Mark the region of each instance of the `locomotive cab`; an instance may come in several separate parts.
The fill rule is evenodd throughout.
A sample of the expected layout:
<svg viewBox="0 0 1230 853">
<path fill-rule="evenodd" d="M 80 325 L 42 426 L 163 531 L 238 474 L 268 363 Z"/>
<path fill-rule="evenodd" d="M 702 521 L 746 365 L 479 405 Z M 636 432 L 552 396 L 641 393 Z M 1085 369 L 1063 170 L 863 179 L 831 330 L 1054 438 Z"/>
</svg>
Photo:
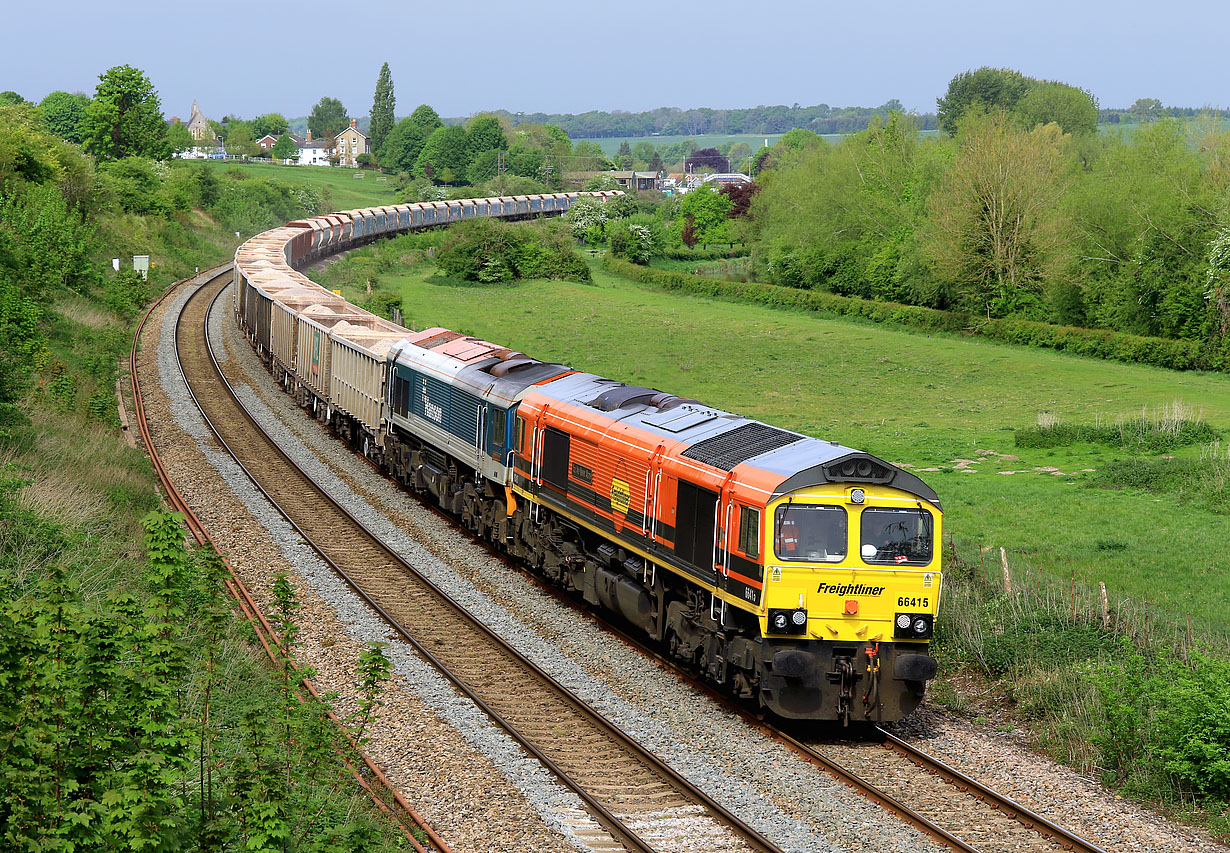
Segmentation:
<svg viewBox="0 0 1230 853">
<path fill-rule="evenodd" d="M 764 669 L 760 687 L 761 701 L 782 716 L 862 721 L 902 718 L 920 704 L 927 681 L 935 676 L 936 660 L 927 653 L 941 592 L 940 539 L 941 514 L 936 503 L 901 489 L 876 484 L 830 482 L 790 492 L 767 503 L 764 538 L 771 545 L 766 562 L 764 605 L 761 617 Z"/>
</svg>

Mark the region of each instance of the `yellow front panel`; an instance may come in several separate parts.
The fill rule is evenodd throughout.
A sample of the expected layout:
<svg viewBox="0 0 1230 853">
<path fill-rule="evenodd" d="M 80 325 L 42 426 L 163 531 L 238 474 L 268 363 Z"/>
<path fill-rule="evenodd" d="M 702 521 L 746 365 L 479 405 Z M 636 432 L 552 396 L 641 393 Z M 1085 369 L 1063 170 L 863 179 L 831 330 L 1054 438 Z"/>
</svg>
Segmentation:
<svg viewBox="0 0 1230 853">
<path fill-rule="evenodd" d="M 937 507 L 906 493 L 882 486 L 858 486 L 866 496 L 861 504 L 852 503 L 850 493 L 856 486 L 836 484 L 798 492 L 769 505 L 765 514 L 767 553 L 764 608 L 807 609 L 807 633 L 797 638 L 852 642 L 871 641 L 894 642 L 894 617 L 900 613 L 936 615 L 941 594 L 941 515 Z M 924 564 L 897 565 L 869 564 L 862 556 L 862 512 L 868 508 L 920 509 L 929 513 L 932 520 L 931 559 Z M 840 507 L 846 514 L 845 552 L 841 555 L 830 541 L 823 559 L 808 559 L 813 552 L 796 551 L 800 560 L 782 560 L 784 543 L 777 537 L 776 520 L 778 507 L 789 504 Z M 767 620 L 762 616 L 762 629 L 767 635 L 779 636 L 768 629 Z"/>
</svg>

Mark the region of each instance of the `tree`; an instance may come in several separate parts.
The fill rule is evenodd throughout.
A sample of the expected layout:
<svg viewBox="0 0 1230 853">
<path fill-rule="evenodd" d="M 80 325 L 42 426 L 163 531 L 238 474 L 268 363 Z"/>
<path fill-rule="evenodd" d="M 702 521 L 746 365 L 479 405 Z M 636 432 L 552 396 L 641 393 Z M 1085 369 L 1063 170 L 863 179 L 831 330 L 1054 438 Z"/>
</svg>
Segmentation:
<svg viewBox="0 0 1230 853">
<path fill-rule="evenodd" d="M 425 140 L 435 130 L 443 126 L 443 122 L 435 110 L 428 105 L 422 104 L 414 110 L 408 120 L 422 130 Z"/>
<path fill-rule="evenodd" d="M 416 161 L 415 171 L 416 175 L 430 178 L 439 183 L 451 184 L 464 182 L 467 163 L 467 135 L 465 129 L 459 125 L 437 127 L 427 139 Z"/>
<path fill-rule="evenodd" d="M 168 127 L 167 134 L 167 141 L 172 153 L 176 154 L 194 147 L 195 141 L 186 126 L 181 122 L 174 122 Z"/>
<path fill-rule="evenodd" d="M 267 135 L 276 137 L 280 137 L 288 131 L 289 124 L 286 118 L 278 113 L 269 113 L 255 118 L 250 123 L 254 139 L 260 139 Z"/>
<path fill-rule="evenodd" d="M 624 140 L 619 147 L 615 157 L 616 164 L 622 169 L 630 169 L 632 165 L 633 154 L 632 149 L 628 141 Z"/>
<path fill-rule="evenodd" d="M 654 146 L 646 140 L 641 140 L 633 147 L 632 152 L 633 159 L 635 163 L 647 164 L 653 159 L 657 152 Z"/>
<path fill-rule="evenodd" d="M 377 156 L 382 167 L 399 172 L 411 172 L 423 147 L 427 135 L 420 126 L 414 123 L 410 117 L 398 123 L 390 132 L 381 148 L 377 150 Z"/>
<path fill-rule="evenodd" d="M 969 118 L 958 135 L 958 151 L 945 180 L 928 201 L 933 230 L 926 248 L 941 275 L 953 282 L 969 301 L 991 316 L 1025 310 L 1038 296 L 1044 282 L 1055 275 L 1065 263 L 1066 228 L 1059 210 L 1063 190 L 1064 148 L 1067 139 L 1055 124 L 1042 125 L 1029 132 L 1020 131 L 1008 114 L 1002 112 Z"/>
<path fill-rule="evenodd" d="M 255 142 L 251 128 L 247 122 L 233 121 L 228 126 L 228 133 L 225 145 L 225 149 L 228 154 L 246 157 L 254 156 L 259 149 Z"/>
<path fill-rule="evenodd" d="M 705 170 L 720 173 L 729 172 L 729 160 L 725 157 L 715 148 L 707 148 L 696 151 L 685 160 L 685 171 L 690 173 L 696 171 Z"/>
<path fill-rule="evenodd" d="M 937 121 L 940 127 L 950 135 L 956 133 L 959 122 L 971 109 L 989 112 L 999 110 L 1013 111 L 1035 81 L 1013 70 L 983 67 L 973 71 L 968 71 L 957 75 L 950 81 L 946 94 L 937 100 Z"/>
<path fill-rule="evenodd" d="M 394 88 L 388 63 L 384 62 L 380 71 L 374 93 L 374 99 L 370 115 L 369 134 L 373 151 L 379 151 L 395 124 L 395 101 Z"/>
<path fill-rule="evenodd" d="M 1018 103 L 1017 111 L 1024 121 L 1027 130 L 1041 124 L 1056 122 L 1066 134 L 1091 134 L 1097 130 L 1098 108 L 1096 99 L 1088 92 L 1066 84 L 1048 81 L 1033 86 Z"/>
<path fill-rule="evenodd" d="M 0 93 L 0 106 L 12 106 L 21 105 L 27 103 L 23 97 L 14 91 L 9 90 Z"/>
<path fill-rule="evenodd" d="M 161 160 L 169 157 L 170 149 L 166 139 L 167 127 L 161 110 L 159 97 L 151 82 L 139 69 L 126 65 L 111 68 L 102 74 L 93 99 L 87 107 L 83 136 L 86 150 L 102 159 L 118 159 L 130 156 L 140 156 Z"/>
<path fill-rule="evenodd" d="M 730 196 L 718 192 L 711 184 L 705 183 L 687 193 L 681 198 L 678 218 L 675 227 L 682 239 L 688 236 L 684 233 L 689 230 L 695 235 L 695 242 L 706 244 L 724 242 L 730 242 L 730 234 L 727 223 L 729 215 L 734 207 L 734 203 Z"/>
<path fill-rule="evenodd" d="M 472 160 L 482 153 L 490 151 L 504 151 L 508 149 L 508 143 L 499 120 L 495 115 L 480 115 L 471 120 L 467 128 L 467 148 L 469 159 Z"/>
<path fill-rule="evenodd" d="M 579 171 L 598 171 L 611 167 L 599 143 L 586 140 L 581 140 L 576 143 L 573 149 L 574 157 L 573 161 Z"/>
<path fill-rule="evenodd" d="M 78 143 L 82 141 L 83 126 L 86 116 L 86 106 L 90 100 L 82 94 L 71 94 L 60 90 L 47 95 L 39 104 L 39 113 L 44 126 L 53 134 L 70 142 Z"/>
<path fill-rule="evenodd" d="M 728 214 L 729 219 L 745 217 L 749 213 L 752 200 L 761 189 L 760 185 L 754 182 L 747 183 L 729 183 L 719 191 L 730 198 L 732 202 L 732 207 Z"/>
<path fill-rule="evenodd" d="M 1162 104 L 1160 100 L 1152 98 L 1141 98 L 1136 100 L 1130 108 L 1130 111 L 1135 120 L 1142 123 L 1155 120 L 1161 116 L 1162 112 Z"/>
<path fill-rule="evenodd" d="M 294 141 L 289 134 L 283 133 L 271 149 L 271 153 L 274 158 L 281 161 L 296 158 L 298 153 L 298 148 Z"/>
<path fill-rule="evenodd" d="M 308 128 L 315 138 L 323 140 L 334 137 L 349 125 L 349 118 L 341 101 L 330 97 L 322 97 L 318 103 L 314 106 L 308 120 Z"/>
</svg>

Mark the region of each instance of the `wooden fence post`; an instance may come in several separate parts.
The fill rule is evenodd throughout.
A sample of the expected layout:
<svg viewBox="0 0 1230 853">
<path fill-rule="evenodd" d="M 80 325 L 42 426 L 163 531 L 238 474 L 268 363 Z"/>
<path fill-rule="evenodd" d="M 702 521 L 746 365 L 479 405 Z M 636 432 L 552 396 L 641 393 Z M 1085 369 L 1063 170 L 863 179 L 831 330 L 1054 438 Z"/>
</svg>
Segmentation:
<svg viewBox="0 0 1230 853">
<path fill-rule="evenodd" d="M 1106 586 L 1104 582 L 1100 582 L 1099 585 L 1102 603 L 1103 619 L 1103 624 L 1104 630 L 1110 631 L 1110 612 Z"/>
<path fill-rule="evenodd" d="M 1007 557 L 1005 547 L 1000 547 L 1004 592 L 1010 594 L 1012 591 L 1012 585 Z"/>
</svg>

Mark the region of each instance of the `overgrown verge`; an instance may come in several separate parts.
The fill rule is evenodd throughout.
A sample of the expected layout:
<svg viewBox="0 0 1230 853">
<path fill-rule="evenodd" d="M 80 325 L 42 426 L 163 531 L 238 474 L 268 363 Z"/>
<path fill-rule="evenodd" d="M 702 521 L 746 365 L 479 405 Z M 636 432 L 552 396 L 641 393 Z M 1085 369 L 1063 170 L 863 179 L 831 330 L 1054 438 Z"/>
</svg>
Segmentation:
<svg viewBox="0 0 1230 853">
<path fill-rule="evenodd" d="M 1221 433 L 1187 406 L 1177 403 L 1152 412 L 1145 410 L 1138 416 L 1130 418 L 1117 418 L 1113 423 L 1077 424 L 1067 423 L 1048 413 L 1039 414 L 1038 425 L 1014 431 L 1015 446 L 1023 448 L 1050 448 L 1067 446 L 1079 441 L 1101 444 L 1133 451 L 1159 453 L 1182 447 L 1208 443 L 1219 440 Z"/>
<path fill-rule="evenodd" d="M 96 167 L 79 149 L 48 136 L 22 109 L 0 107 L 0 846 L 7 850 L 323 851 L 400 849 L 402 837 L 358 798 L 335 752 L 337 734 L 316 705 L 299 705 L 289 668 L 273 672 L 261 661 L 250 630 L 234 623 L 220 585 L 217 557 L 184 550 L 182 529 L 158 508 L 154 476 L 143 453 L 124 444 L 114 426 L 117 365 L 129 346 L 135 316 L 161 286 L 226 256 L 233 248 L 226 205 L 198 209 L 201 171 L 146 162 Z M 111 258 L 131 252 L 151 255 L 150 277 L 112 270 Z M 282 218 L 286 210 L 264 205 L 245 187 L 231 209 Z M 289 631 L 293 601 L 284 595 L 283 629 Z"/>
<path fill-rule="evenodd" d="M 959 713 L 972 713 L 968 698 L 954 690 L 948 679 L 966 670 L 989 682 L 1008 711 L 1029 728 L 1034 744 L 1061 761 L 1098 776 L 1110 786 L 1210 827 L 1224 838 L 1230 836 L 1230 812 L 1225 810 L 1230 784 L 1230 662 L 1217 653 L 1226 638 L 1203 637 L 1188 627 L 1149 618 L 1148 606 L 1133 601 L 1103 602 L 1097 592 L 1072 584 L 1067 590 L 1038 577 L 1012 577 L 1007 590 L 996 553 L 985 566 L 984 555 L 959 554 L 951 544 L 945 554 L 945 586 L 942 618 L 937 623 L 936 648 L 944 670 L 931 698 Z"/>
<path fill-rule="evenodd" d="M 1195 341 L 1152 338 L 1102 330 L 1060 326 L 1029 320 L 976 318 L 964 313 L 859 298 L 756 282 L 728 282 L 685 273 L 647 268 L 607 255 L 601 260 L 605 270 L 634 281 L 693 295 L 732 299 L 741 302 L 816 311 L 898 325 L 920 330 L 970 334 L 1002 342 L 1057 350 L 1090 357 L 1182 370 L 1230 370 L 1226 354 L 1212 350 Z"/>
<path fill-rule="evenodd" d="M 284 655 L 271 681 L 258 661 L 242 624 L 236 623 L 221 581 L 227 572 L 215 552 L 186 550 L 180 516 L 153 510 L 142 519 L 146 559 L 139 561 L 141 582 L 88 592 L 72 552 L 86 532 L 44 518 L 19 497 L 25 482 L 10 475 L 0 485 L 6 566 L 0 573 L 0 679 L 0 822 L 8 849 L 102 849 L 300 851 L 399 849 L 393 828 L 363 808 L 338 757 L 351 749 L 317 703 L 298 702 L 298 673 Z M 275 588 L 279 632 L 293 644 L 295 600 L 284 578 Z"/>
</svg>

